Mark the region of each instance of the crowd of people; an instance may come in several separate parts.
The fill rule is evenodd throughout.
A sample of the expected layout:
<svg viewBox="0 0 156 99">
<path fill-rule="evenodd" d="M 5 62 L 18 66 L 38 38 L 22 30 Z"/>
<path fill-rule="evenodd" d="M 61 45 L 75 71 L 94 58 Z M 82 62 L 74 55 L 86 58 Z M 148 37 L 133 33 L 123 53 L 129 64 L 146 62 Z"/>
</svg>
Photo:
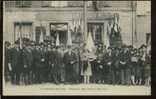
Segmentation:
<svg viewBox="0 0 156 99">
<path fill-rule="evenodd" d="M 111 47 L 106 48 L 102 43 L 96 44 L 96 50 L 94 54 L 89 51 L 90 50 L 85 49 L 85 44 L 79 47 L 69 46 L 56 46 L 49 43 L 40 43 L 38 44 L 34 42 L 27 42 L 23 43 L 21 48 L 19 40 L 12 45 L 8 42 L 5 43 L 5 73 L 4 71 L 5 77 L 5 82 L 10 82 L 15 85 L 22 85 L 41 84 L 45 83 L 64 84 L 78 84 L 82 83 L 87 84 L 91 83 L 98 84 L 126 85 L 150 85 L 151 80 L 150 76 L 151 55 L 150 51 L 147 53 L 147 46 L 143 45 L 139 48 L 135 48 L 132 46 Z"/>
</svg>

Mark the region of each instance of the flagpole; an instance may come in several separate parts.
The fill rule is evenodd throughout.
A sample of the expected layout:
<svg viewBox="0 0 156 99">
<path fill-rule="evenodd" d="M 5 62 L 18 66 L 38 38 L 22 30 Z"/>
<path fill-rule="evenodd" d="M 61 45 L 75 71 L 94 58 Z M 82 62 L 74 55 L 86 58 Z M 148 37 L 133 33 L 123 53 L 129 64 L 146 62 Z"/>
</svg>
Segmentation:
<svg viewBox="0 0 156 99">
<path fill-rule="evenodd" d="M 19 23 L 20 35 L 20 49 L 22 49 L 22 28 L 21 30 L 22 26 L 21 20 Z"/>
<path fill-rule="evenodd" d="M 86 41 L 87 35 L 87 1 L 84 1 L 84 25 L 83 23 L 84 27 L 84 41 Z"/>
<path fill-rule="evenodd" d="M 134 35 L 133 30 L 133 22 L 134 24 L 133 19 L 134 21 L 133 16 L 133 0 L 131 5 L 132 9 L 132 47 L 133 45 L 133 33 Z"/>
</svg>

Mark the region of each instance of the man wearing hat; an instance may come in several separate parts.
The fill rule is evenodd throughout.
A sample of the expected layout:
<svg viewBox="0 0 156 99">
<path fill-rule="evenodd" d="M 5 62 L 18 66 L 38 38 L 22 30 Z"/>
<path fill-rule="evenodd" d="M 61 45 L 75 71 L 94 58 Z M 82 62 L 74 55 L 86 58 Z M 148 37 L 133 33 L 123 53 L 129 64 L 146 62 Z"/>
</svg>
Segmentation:
<svg viewBox="0 0 156 99">
<path fill-rule="evenodd" d="M 44 74 L 45 80 L 46 82 L 51 80 L 50 77 L 50 72 L 51 66 L 53 62 L 54 59 L 52 59 L 52 55 L 53 57 L 52 53 L 51 46 L 48 42 L 45 50 L 45 64 L 44 69 L 45 67 L 45 76 Z"/>
<path fill-rule="evenodd" d="M 24 67 L 23 73 L 24 79 L 24 84 L 27 84 L 25 85 L 32 83 L 31 79 L 32 80 L 31 78 L 32 72 L 33 59 L 32 50 L 31 44 L 32 43 L 28 42 L 24 45 L 26 45 L 23 49 L 23 53 L 24 51 L 23 55 L 24 59 L 23 57 Z"/>
<path fill-rule="evenodd" d="M 20 78 L 21 74 L 23 67 L 22 69 L 23 65 L 23 60 L 22 53 L 22 49 L 20 49 L 20 46 L 18 41 L 16 41 L 14 46 L 10 51 L 10 61 L 8 65 L 9 65 L 9 69 L 11 72 L 11 80 L 12 84 L 14 84 L 19 85 L 20 83 Z"/>
<path fill-rule="evenodd" d="M 33 58 L 33 67 L 34 77 L 34 81 L 32 82 L 37 83 L 39 83 L 40 79 L 39 78 L 39 68 L 41 64 L 40 63 L 41 57 L 40 53 L 41 54 L 39 51 L 40 47 L 39 44 L 35 43 L 35 46 L 33 52 L 32 50 Z"/>
<path fill-rule="evenodd" d="M 11 50 L 10 44 L 11 46 L 10 42 L 5 42 L 5 54 L 4 52 L 5 56 L 5 80 L 7 83 L 10 79 L 10 72 L 8 64 L 10 60 L 10 48 Z"/>
<path fill-rule="evenodd" d="M 34 54 L 36 50 L 35 49 L 36 44 L 35 43 L 33 40 L 31 43 L 31 48 L 30 46 L 32 53 L 32 60 L 33 58 L 31 69 L 30 79 L 31 83 L 35 83 L 35 68 L 36 70 L 35 65 L 35 58 Z"/>
<path fill-rule="evenodd" d="M 59 84 L 61 81 L 61 69 L 63 65 L 63 58 L 61 54 L 60 46 L 56 46 L 56 50 L 55 54 L 56 52 L 54 59 L 54 61 L 53 72 L 54 70 L 53 75 L 54 83 L 57 84 Z"/>
<path fill-rule="evenodd" d="M 71 47 L 72 46 L 68 45 L 68 49 L 64 56 L 63 60 L 65 65 L 65 74 L 66 76 L 65 77 L 66 83 L 76 83 L 77 79 L 74 78 L 76 77 L 74 77 L 76 72 L 75 71 L 76 67 L 74 68 L 75 63 L 77 62 L 77 58 L 75 53 L 73 52 L 72 51 Z"/>
<path fill-rule="evenodd" d="M 36 70 L 36 74 L 35 72 L 36 78 L 36 83 L 43 83 L 44 79 L 44 75 L 43 77 L 44 71 L 45 57 L 45 55 L 43 49 L 44 45 L 43 47 L 43 43 L 42 43 L 38 45 L 37 44 L 34 54 L 34 59 Z"/>
</svg>

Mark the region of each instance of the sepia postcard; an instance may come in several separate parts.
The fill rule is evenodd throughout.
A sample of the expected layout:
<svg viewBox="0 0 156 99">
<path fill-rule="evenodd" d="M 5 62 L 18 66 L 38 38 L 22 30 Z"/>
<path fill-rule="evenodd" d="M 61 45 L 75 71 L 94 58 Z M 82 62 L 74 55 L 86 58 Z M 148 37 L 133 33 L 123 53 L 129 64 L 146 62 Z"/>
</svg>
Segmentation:
<svg viewBox="0 0 156 99">
<path fill-rule="evenodd" d="M 151 95 L 151 1 L 100 1 L 96 0 L 88 1 L 32 1 L 23 0 L 19 1 L 3 1 L 3 96 L 34 95 L 45 95 L 49 96 L 62 95 Z"/>
</svg>

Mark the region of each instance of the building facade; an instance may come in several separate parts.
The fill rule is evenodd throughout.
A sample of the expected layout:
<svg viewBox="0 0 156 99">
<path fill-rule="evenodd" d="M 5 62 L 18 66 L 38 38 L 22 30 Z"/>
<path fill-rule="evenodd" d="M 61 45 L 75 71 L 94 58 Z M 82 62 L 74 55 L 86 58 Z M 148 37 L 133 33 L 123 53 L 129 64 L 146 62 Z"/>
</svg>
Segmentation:
<svg viewBox="0 0 156 99">
<path fill-rule="evenodd" d="M 41 33 L 43 33 L 44 39 L 50 37 L 50 39 L 56 39 L 56 33 L 59 32 L 59 35 L 61 44 L 67 44 L 68 40 L 71 35 L 72 41 L 76 43 L 78 38 L 79 32 L 82 33 L 81 38 L 86 38 L 87 34 L 88 33 L 84 33 L 84 1 L 5 1 L 3 7 L 4 7 L 3 18 L 3 38 L 5 41 L 9 41 L 13 43 L 20 37 L 25 37 L 30 39 L 34 41 L 39 41 Z M 151 32 L 150 27 L 151 29 L 151 21 L 150 16 L 151 18 L 150 11 L 148 14 L 144 15 L 137 14 L 137 2 L 135 1 L 97 1 L 99 2 L 87 1 L 87 15 L 86 13 L 87 20 L 87 32 L 92 34 L 93 40 L 96 42 L 102 42 L 105 46 L 107 43 L 108 34 L 108 29 L 109 23 L 114 20 L 114 15 L 118 15 L 119 23 L 121 30 L 121 34 L 123 43 L 127 45 L 132 45 L 132 44 L 137 46 L 142 44 L 146 44 L 147 39 Z M 95 9 L 97 6 L 98 10 Z"/>
</svg>

